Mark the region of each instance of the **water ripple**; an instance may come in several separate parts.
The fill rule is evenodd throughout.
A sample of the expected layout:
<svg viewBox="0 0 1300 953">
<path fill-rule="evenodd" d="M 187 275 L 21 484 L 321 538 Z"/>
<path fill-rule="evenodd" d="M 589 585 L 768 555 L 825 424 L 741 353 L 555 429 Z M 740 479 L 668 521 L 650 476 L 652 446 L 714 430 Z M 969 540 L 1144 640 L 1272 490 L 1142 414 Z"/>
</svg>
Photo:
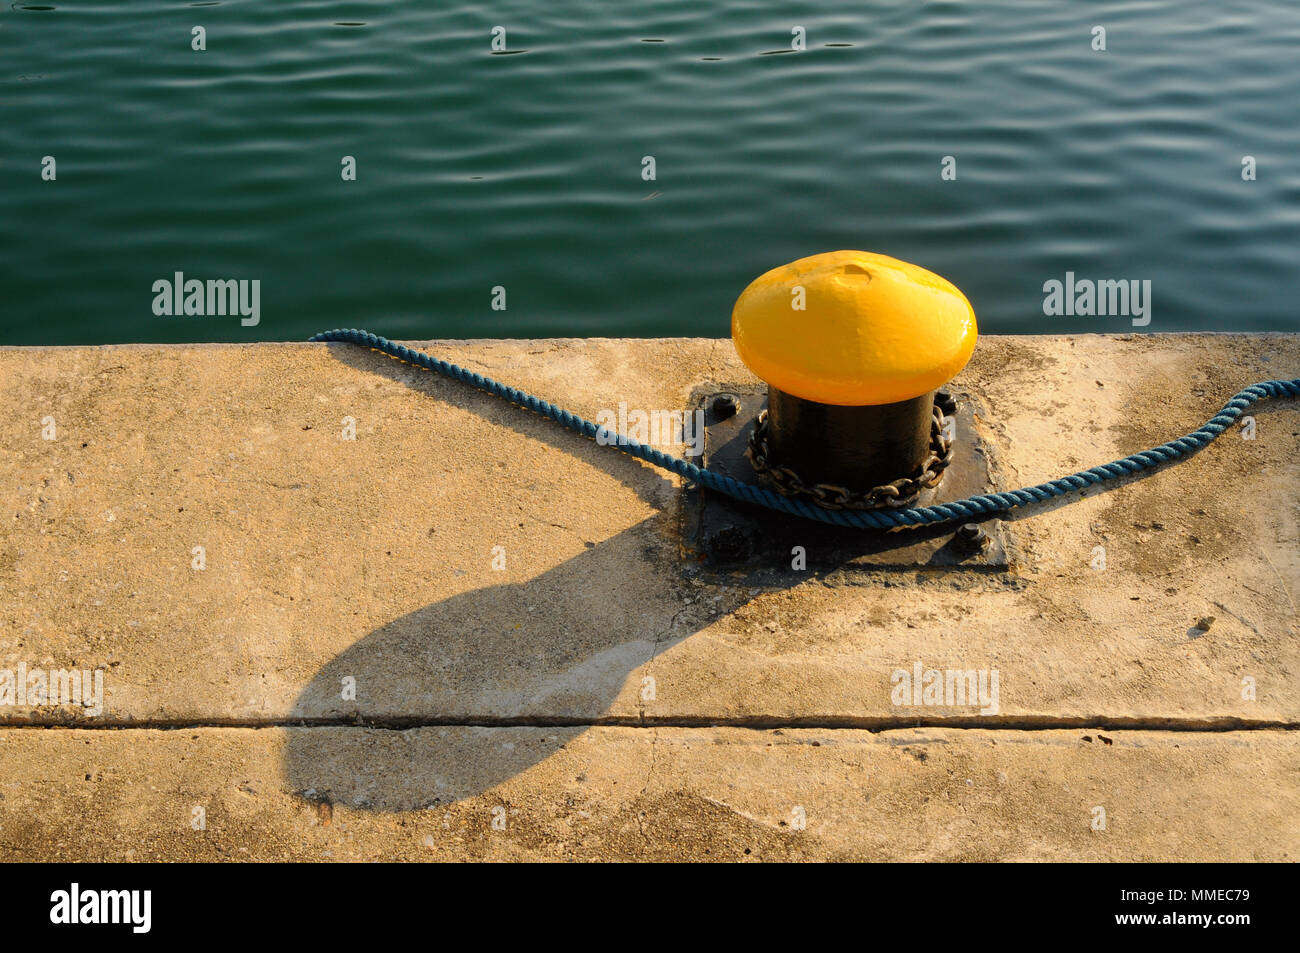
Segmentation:
<svg viewBox="0 0 1300 953">
<path fill-rule="evenodd" d="M 1155 329 L 1296 329 L 1290 310 L 1300 291 L 1299 57 L 1300 6 L 1256 0 L 1226 10 L 1210 0 L 1107 2 L 1090 5 L 837 0 L 785 12 L 740 0 L 708 5 L 654 0 L 623 11 L 593 0 L 397 6 L 377 0 L 291 0 L 273 5 L 92 0 L 72 6 L 18 3 L 0 29 L 0 106 L 4 111 L 0 214 L 10 226 L 0 253 L 0 292 L 6 297 L 2 343 L 299 339 L 324 326 L 364 324 L 395 337 L 727 334 L 733 298 L 754 275 L 787 259 L 842 246 L 882 250 L 939 270 L 968 292 L 987 331 L 1127 330 L 1121 323 L 1043 317 L 1041 283 L 1063 273 L 1153 280 Z M 264 323 L 250 330 L 218 319 L 159 319 L 151 314 L 150 282 L 178 270 L 207 277 L 262 277 Z M 1107 25 L 1107 52 L 1091 49 L 1093 25 Z M 495 285 L 508 287 L 509 310 L 490 309 Z M 57 158 L 57 180 L 40 178 L 45 155 Z M 1258 163 L 1255 181 L 1241 179 L 1243 156 Z M 956 180 L 940 177 L 945 155 L 956 161 Z M 206 30 L 206 50 L 191 48 L 196 26 Z M 355 160 L 356 181 L 342 178 L 347 156 Z"/>
</svg>

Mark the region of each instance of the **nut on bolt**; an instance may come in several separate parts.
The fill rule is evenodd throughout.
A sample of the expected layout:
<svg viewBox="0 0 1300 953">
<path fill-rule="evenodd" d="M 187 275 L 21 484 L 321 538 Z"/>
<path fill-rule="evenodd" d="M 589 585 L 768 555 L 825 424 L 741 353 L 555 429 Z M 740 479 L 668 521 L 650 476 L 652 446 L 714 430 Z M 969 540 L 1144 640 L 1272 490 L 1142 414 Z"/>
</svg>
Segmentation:
<svg viewBox="0 0 1300 953">
<path fill-rule="evenodd" d="M 751 554 L 752 546 L 749 536 L 741 529 L 735 526 L 725 526 L 710 535 L 706 541 L 707 552 L 713 559 L 723 562 L 738 562 L 747 559 Z"/>
<path fill-rule="evenodd" d="M 990 544 L 990 539 L 981 526 L 975 523 L 968 523 L 960 526 L 954 535 L 953 540 L 958 549 L 970 555 L 987 549 Z"/>
<path fill-rule="evenodd" d="M 710 408 L 713 418 L 717 421 L 728 419 L 738 413 L 741 407 L 739 399 L 735 394 L 723 393 L 713 397 L 710 403 Z"/>
</svg>

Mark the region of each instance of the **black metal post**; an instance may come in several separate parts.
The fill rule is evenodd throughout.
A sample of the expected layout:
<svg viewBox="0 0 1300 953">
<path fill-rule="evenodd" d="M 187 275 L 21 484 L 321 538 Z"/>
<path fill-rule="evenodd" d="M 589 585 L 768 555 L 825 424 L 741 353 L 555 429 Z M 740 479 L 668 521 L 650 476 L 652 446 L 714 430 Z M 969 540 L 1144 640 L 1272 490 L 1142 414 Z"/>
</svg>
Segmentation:
<svg viewBox="0 0 1300 953">
<path fill-rule="evenodd" d="M 846 406 L 823 404 L 798 398 L 769 385 L 768 398 L 770 464 L 791 468 L 806 484 L 830 483 L 861 492 L 914 474 L 925 460 L 930 446 L 934 391 L 903 402 L 878 405 Z"/>
</svg>

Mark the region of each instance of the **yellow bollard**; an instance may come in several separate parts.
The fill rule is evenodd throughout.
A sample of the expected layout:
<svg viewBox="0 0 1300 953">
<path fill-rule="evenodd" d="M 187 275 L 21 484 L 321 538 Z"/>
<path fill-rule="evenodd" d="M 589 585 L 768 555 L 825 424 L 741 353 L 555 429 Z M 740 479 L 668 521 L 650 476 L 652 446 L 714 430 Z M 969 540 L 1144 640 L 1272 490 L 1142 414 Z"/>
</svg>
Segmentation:
<svg viewBox="0 0 1300 953">
<path fill-rule="evenodd" d="M 966 297 L 951 283 L 923 268 L 882 255 L 859 251 L 836 251 L 804 258 L 765 273 L 743 290 L 732 312 L 732 337 L 740 358 L 769 388 L 767 419 L 762 428 L 768 459 L 754 462 L 760 470 L 794 473 L 803 486 L 827 485 L 862 494 L 887 483 L 925 473 L 933 449 L 932 426 L 935 391 L 950 380 L 968 363 L 977 339 L 976 317 Z"/>
</svg>

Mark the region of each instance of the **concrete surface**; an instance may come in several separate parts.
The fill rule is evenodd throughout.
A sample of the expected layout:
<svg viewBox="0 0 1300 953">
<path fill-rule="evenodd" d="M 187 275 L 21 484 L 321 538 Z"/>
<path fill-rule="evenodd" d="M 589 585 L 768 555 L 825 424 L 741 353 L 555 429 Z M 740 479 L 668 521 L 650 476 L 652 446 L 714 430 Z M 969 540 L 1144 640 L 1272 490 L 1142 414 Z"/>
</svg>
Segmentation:
<svg viewBox="0 0 1300 953">
<path fill-rule="evenodd" d="M 754 853 L 774 857 L 1294 858 L 1300 839 L 1294 728 L 1299 725 L 1300 415 L 1294 400 L 1258 406 L 1254 441 L 1233 430 L 1191 461 L 1134 484 L 1013 521 L 1013 572 L 828 573 L 761 589 L 717 580 L 683 558 L 677 480 L 470 389 L 348 345 L 281 345 L 0 349 L 0 668 L 102 669 L 105 709 L 0 704 L 0 857 L 142 856 L 358 857 L 726 856 L 752 833 Z M 1244 384 L 1300 374 L 1300 336 L 1152 335 L 984 338 L 959 382 L 981 394 L 984 430 L 1008 487 L 1036 483 L 1194 430 Z M 726 340 L 425 342 L 417 345 L 593 417 L 602 409 L 680 410 L 697 388 L 753 381 Z M 998 673 L 996 715 L 969 704 L 898 706 L 894 672 L 916 666 Z M 815 788 L 835 829 L 791 839 L 772 813 Z M 586 841 L 567 827 L 568 772 L 605 779 L 584 794 L 598 834 Z M 168 827 L 190 804 L 217 803 L 231 820 L 205 841 Z M 915 725 L 953 762 L 879 756 Z M 317 839 L 298 822 L 325 809 L 350 818 L 354 840 Z M 458 833 L 421 850 L 400 840 L 426 822 L 432 802 Z M 484 838 L 482 812 L 508 796 L 517 838 Z M 943 806 L 938 762 L 979 786 Z M 1092 831 L 1081 800 L 1113 805 L 1109 833 Z M 1131 825 L 1116 838 L 1116 809 Z"/>
<path fill-rule="evenodd" d="M 900 729 L 877 733 L 851 729 L 509 728 L 420 728 L 399 732 L 355 727 L 104 731 L 11 729 L 0 757 L 0 860 L 76 857 L 97 860 L 445 860 L 449 859 L 726 860 L 1296 860 L 1300 750 L 1295 733 L 1256 731 L 1218 733 Z M 283 762 L 315 756 L 322 786 L 295 793 L 283 782 Z"/>
</svg>

